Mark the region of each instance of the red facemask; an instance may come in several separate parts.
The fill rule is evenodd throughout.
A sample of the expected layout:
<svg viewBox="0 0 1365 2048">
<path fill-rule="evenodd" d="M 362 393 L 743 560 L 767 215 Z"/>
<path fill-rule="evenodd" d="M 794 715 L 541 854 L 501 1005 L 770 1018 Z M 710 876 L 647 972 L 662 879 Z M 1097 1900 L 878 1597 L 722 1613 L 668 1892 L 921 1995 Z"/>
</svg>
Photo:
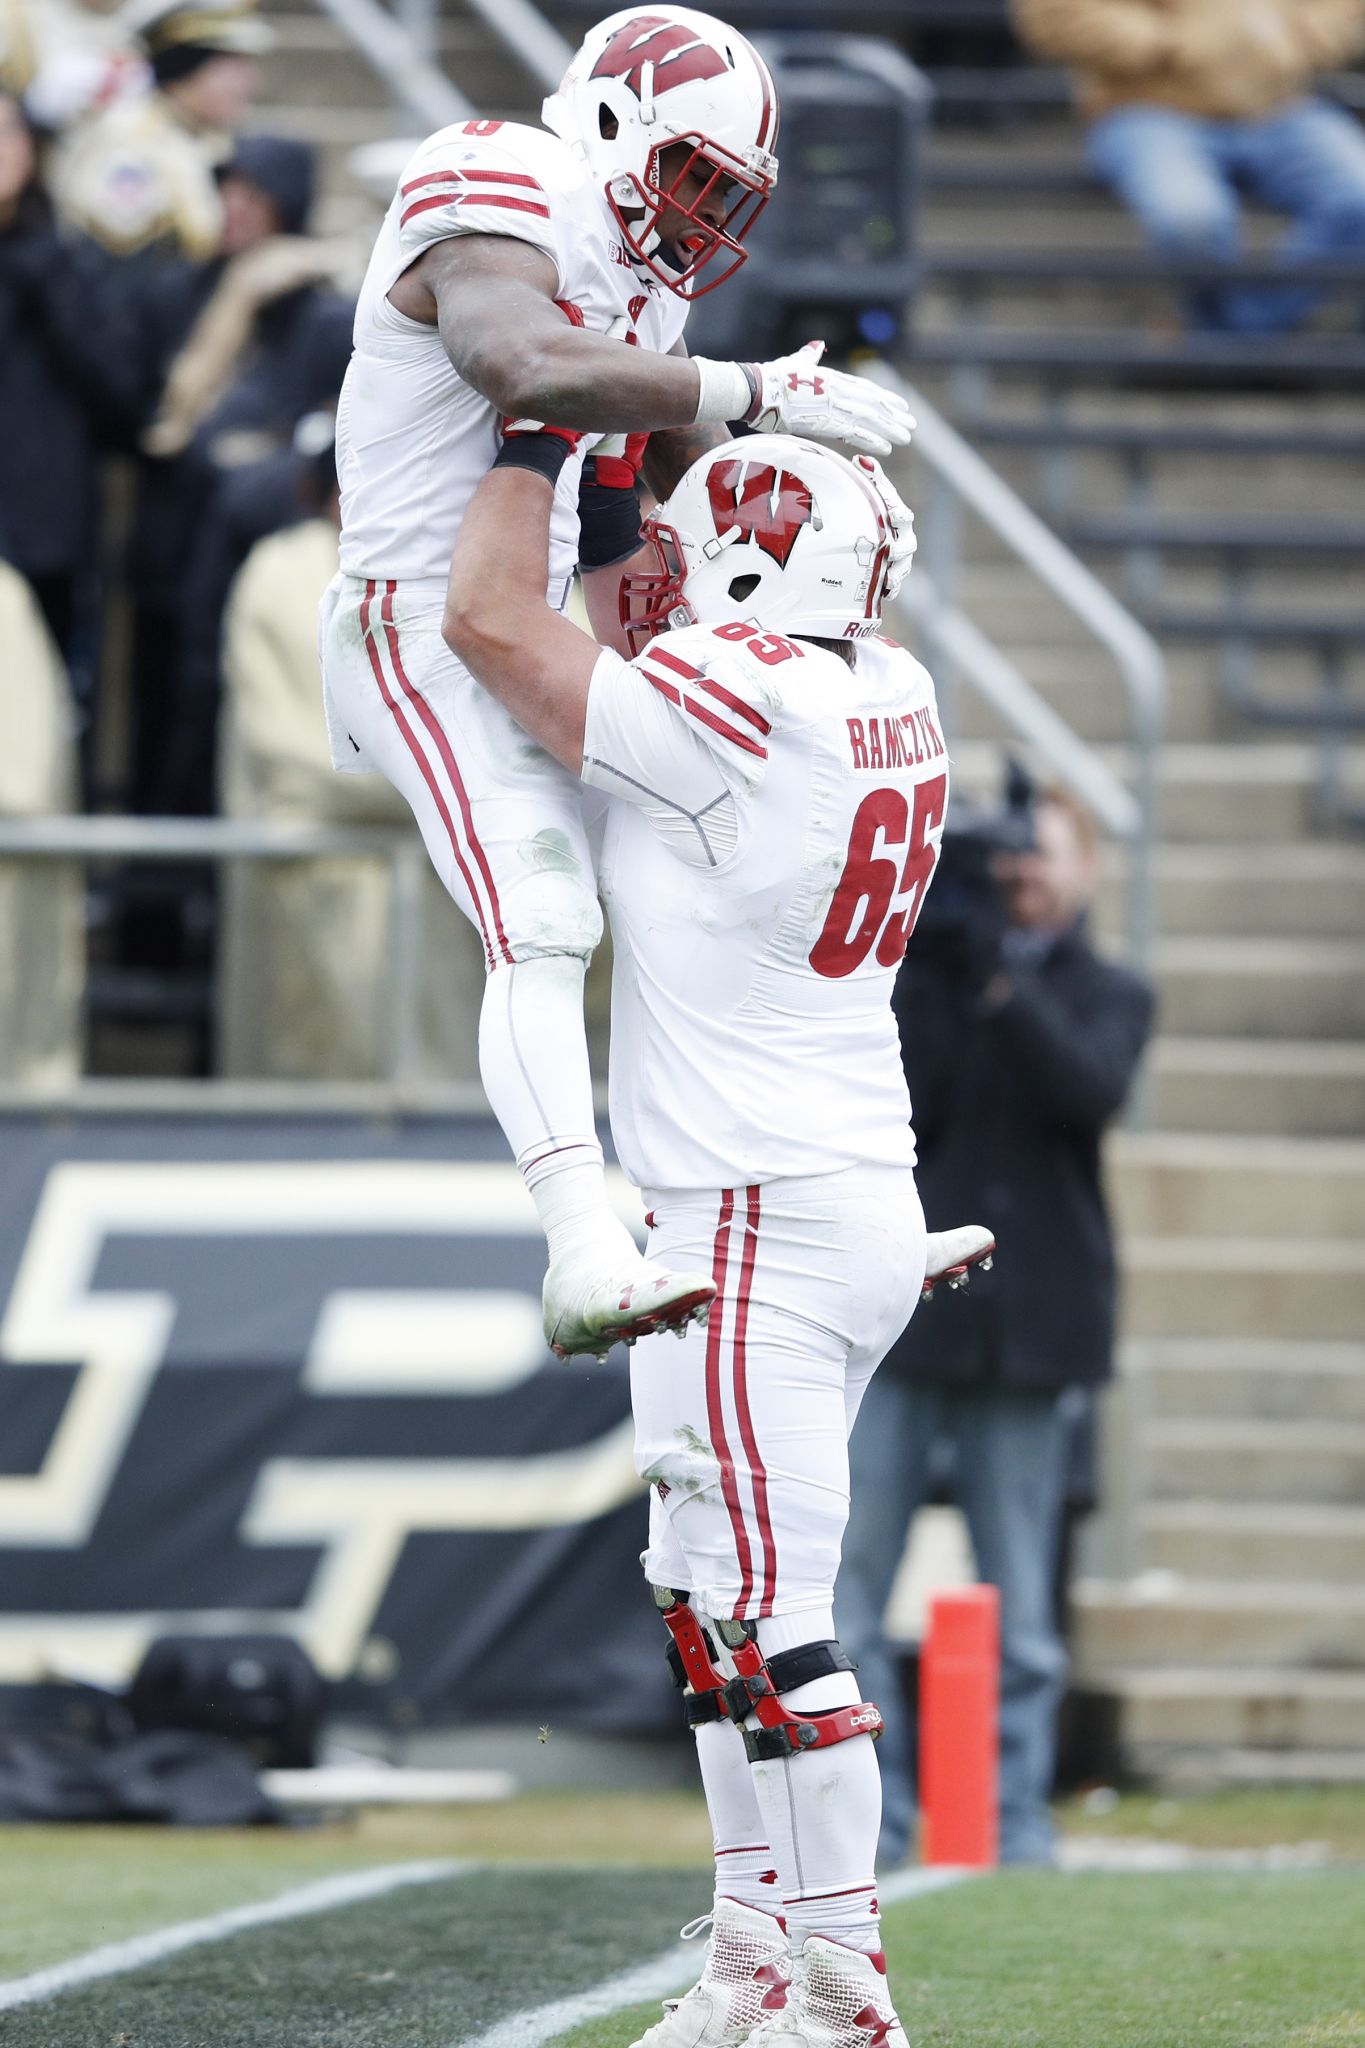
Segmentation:
<svg viewBox="0 0 1365 2048">
<path fill-rule="evenodd" d="M 676 174 L 666 186 L 659 179 L 660 149 L 651 150 L 645 180 L 631 179 L 644 219 L 628 220 L 615 194 L 608 192 L 609 203 L 632 259 L 677 295 L 694 301 L 726 281 L 748 258 L 743 243 L 771 196 L 772 181 L 751 171 L 719 145 L 696 136 L 680 138 L 692 147 Z M 647 255 L 643 246 L 669 211 L 680 214 L 689 225 L 674 241 L 679 263 L 666 261 L 659 249 Z M 717 227 L 703 217 L 702 209 L 719 194 L 728 197 L 723 226 Z M 704 177 L 690 204 L 684 205 L 677 194 L 695 174 Z M 710 268 L 718 258 L 727 259 L 716 275 L 698 284 L 702 271 Z"/>
<path fill-rule="evenodd" d="M 652 639 L 680 623 L 695 623 L 695 617 L 683 594 L 684 563 L 676 530 L 651 517 L 643 523 L 640 543 L 653 549 L 654 568 L 621 577 L 619 601 L 620 618 L 632 657 L 640 653 Z M 679 608 L 687 614 L 685 621 L 676 617 Z"/>
</svg>

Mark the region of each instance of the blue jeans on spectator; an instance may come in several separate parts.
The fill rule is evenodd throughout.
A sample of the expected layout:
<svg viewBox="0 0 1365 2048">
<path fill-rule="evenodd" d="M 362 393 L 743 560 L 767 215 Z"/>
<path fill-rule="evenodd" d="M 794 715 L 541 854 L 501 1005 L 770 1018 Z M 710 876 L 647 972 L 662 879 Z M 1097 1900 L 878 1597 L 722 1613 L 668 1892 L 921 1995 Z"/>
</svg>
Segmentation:
<svg viewBox="0 0 1365 2048">
<path fill-rule="evenodd" d="M 1291 271 L 1296 260 L 1365 254 L 1365 130 L 1344 108 L 1307 98 L 1260 119 L 1214 121 L 1156 105 L 1128 105 L 1095 121 L 1087 136 L 1088 165 L 1139 218 L 1153 247 L 1171 257 L 1228 260 L 1243 254 L 1241 195 L 1247 194 L 1293 222 L 1275 249 L 1275 260 Z M 1300 322 L 1320 300 L 1320 288 L 1266 284 L 1200 288 L 1186 295 L 1187 318 L 1201 331 L 1252 334 L 1285 331 Z"/>
<path fill-rule="evenodd" d="M 917 1385 L 882 1371 L 873 1376 L 850 1442 L 851 1510 L 836 1593 L 836 1621 L 841 1643 L 858 1666 L 862 1696 L 880 1705 L 887 1725 L 878 1747 L 883 1779 L 883 1818 L 879 1862 L 899 1862 L 906 1853 L 915 1810 L 909 1735 L 894 1658 L 883 1630 L 883 1617 L 911 1518 L 929 1492 L 934 1444 L 945 1436 L 957 1451 L 955 1493 L 967 1521 L 980 1578 L 999 1588 L 1001 1626 L 1000 1772 L 1000 1849 L 1004 1862 L 1050 1863 L 1055 1851 L 1048 1803 L 1054 1765 L 1056 1716 L 1064 1685 L 1066 1660 L 1055 1619 L 1054 1579 L 1063 1508 L 1065 1431 L 1056 1391 Z"/>
</svg>

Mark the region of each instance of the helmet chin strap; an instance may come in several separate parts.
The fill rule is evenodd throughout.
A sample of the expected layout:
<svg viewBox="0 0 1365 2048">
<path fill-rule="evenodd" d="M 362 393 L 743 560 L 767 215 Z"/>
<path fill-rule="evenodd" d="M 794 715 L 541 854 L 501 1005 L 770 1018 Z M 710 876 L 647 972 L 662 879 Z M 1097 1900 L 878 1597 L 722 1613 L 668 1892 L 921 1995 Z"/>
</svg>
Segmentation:
<svg viewBox="0 0 1365 2048">
<path fill-rule="evenodd" d="M 709 560 L 714 560 L 725 550 L 743 537 L 743 530 L 737 523 L 715 538 L 704 543 L 702 553 Z"/>
</svg>

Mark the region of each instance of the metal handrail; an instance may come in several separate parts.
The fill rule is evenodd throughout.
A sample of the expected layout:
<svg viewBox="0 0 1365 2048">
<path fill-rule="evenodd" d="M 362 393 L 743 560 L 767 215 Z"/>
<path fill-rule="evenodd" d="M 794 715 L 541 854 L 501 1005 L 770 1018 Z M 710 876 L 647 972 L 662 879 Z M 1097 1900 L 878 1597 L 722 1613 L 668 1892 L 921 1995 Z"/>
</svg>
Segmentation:
<svg viewBox="0 0 1365 2048">
<path fill-rule="evenodd" d="M 449 1107 L 467 1109 L 482 1101 L 481 1091 L 435 1089 L 418 1078 L 414 1036 L 421 957 L 422 890 L 427 858 L 416 827 L 344 826 L 290 820 L 201 819 L 52 815 L 35 818 L 0 818 L 0 859 L 156 861 L 296 861 L 341 857 L 383 859 L 393 879 L 388 926 L 386 1076 L 382 1081 L 342 1088 L 342 1095 L 373 1110 Z M 145 1104 L 149 1084 L 160 1108 L 203 1108 L 215 1095 L 243 1114 L 251 1101 L 279 1112 L 308 1112 L 337 1097 L 337 1084 L 310 1082 L 263 1084 L 205 1081 L 148 1083 L 110 1079 L 41 1090 L 0 1082 L 0 1110 L 111 1108 L 134 1109 Z"/>
<path fill-rule="evenodd" d="M 888 365 L 878 362 L 871 373 L 906 399 L 917 420 L 913 448 L 935 480 L 924 520 L 928 572 L 916 597 L 914 575 L 904 591 L 943 662 L 960 667 L 1027 744 L 1034 745 L 1109 831 L 1128 842 L 1127 916 L 1129 951 L 1136 965 L 1149 962 L 1156 929 L 1155 851 L 1157 828 L 1158 762 L 1168 692 L 1165 665 L 1156 641 L 931 404 Z M 1064 724 L 1003 654 L 954 606 L 953 589 L 962 556 L 961 514 L 964 507 L 980 519 L 1086 629 L 1114 660 L 1127 697 L 1133 750 L 1132 790 L 1125 790 L 1096 752 Z"/>
<path fill-rule="evenodd" d="M 377 0 L 318 0 L 322 6 L 390 88 L 398 102 L 423 121 L 429 131 L 474 117 L 479 110 L 446 76 L 423 49 L 416 35 Z"/>
<path fill-rule="evenodd" d="M 551 90 L 558 87 L 575 49 L 539 12 L 530 0 L 467 0 L 467 4 L 539 81 Z"/>
</svg>

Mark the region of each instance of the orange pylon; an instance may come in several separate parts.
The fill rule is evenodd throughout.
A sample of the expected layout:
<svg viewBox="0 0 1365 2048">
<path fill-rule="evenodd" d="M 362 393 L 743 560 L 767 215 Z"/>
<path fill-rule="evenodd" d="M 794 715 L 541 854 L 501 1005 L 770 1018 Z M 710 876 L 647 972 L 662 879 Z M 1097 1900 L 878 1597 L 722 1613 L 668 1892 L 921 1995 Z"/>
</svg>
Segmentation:
<svg viewBox="0 0 1365 2048">
<path fill-rule="evenodd" d="M 919 1762 L 922 1860 L 926 1865 L 990 1868 L 998 1863 L 999 1596 L 995 1586 L 978 1585 L 932 1596 L 920 1663 Z"/>
</svg>

